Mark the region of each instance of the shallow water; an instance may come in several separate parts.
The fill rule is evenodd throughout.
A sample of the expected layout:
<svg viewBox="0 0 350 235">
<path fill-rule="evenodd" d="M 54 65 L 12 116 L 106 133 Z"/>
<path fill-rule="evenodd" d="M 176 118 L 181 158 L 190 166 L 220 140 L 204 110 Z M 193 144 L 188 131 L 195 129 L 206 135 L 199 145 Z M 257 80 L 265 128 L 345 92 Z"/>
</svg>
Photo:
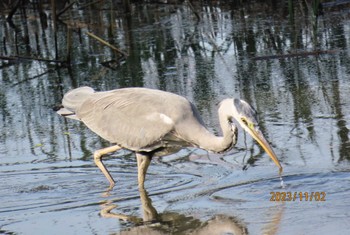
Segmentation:
<svg viewBox="0 0 350 235">
<path fill-rule="evenodd" d="M 60 19 L 66 24 L 58 24 L 58 59 L 65 59 L 68 27 L 72 29 L 72 67 L 68 69 L 51 63 L 32 61 L 2 61 L 0 72 L 0 178 L 0 234 L 30 234 L 34 231 L 39 234 L 190 234 L 344 234 L 349 230 L 350 180 L 349 103 L 350 47 L 349 8 L 325 8 L 315 27 L 315 19 L 304 9 L 296 8 L 300 15 L 293 20 L 286 16 L 285 7 L 270 7 L 261 12 L 261 6 L 256 4 L 237 6 L 195 6 L 201 16 L 199 23 L 187 5 L 134 5 L 132 17 L 126 17 L 116 10 L 110 11 L 97 7 L 79 9 L 78 5 Z M 236 148 L 222 155 L 210 153 L 196 149 L 184 149 L 173 155 L 152 160 L 145 185 L 147 192 L 139 192 L 137 188 L 136 162 L 132 153 L 124 150 L 106 157 L 105 163 L 117 182 L 113 191 L 106 192 L 108 183 L 94 164 L 92 155 L 95 150 L 109 145 L 81 124 L 58 116 L 52 109 L 61 100 L 63 93 L 74 87 L 88 85 L 100 90 L 107 90 L 121 87 L 142 86 L 170 91 L 188 97 L 198 108 L 210 130 L 220 134 L 217 118 L 217 105 L 224 97 L 241 97 L 253 105 L 259 113 L 261 129 L 271 143 L 284 168 L 282 189 L 277 167 L 252 139 L 240 129 Z M 55 55 L 52 21 L 46 29 L 35 11 L 27 11 L 27 25 L 18 14 L 14 16 L 14 24 L 22 30 L 17 32 L 17 50 L 14 30 L 5 21 L 3 14 L 0 20 L 4 27 L 0 29 L 0 38 L 6 37 L 6 50 L 0 49 L 0 55 L 20 55 L 53 59 Z M 125 59 L 116 60 L 116 55 L 109 49 L 88 37 L 84 32 L 88 30 L 104 38 L 129 54 Z M 291 195 L 291 201 L 271 201 L 273 196 L 284 192 Z M 26 32 L 37 32 L 38 37 L 25 41 Z M 271 58 L 276 55 L 289 57 Z M 304 52 L 313 52 L 305 57 Z M 311 202 L 311 194 L 316 195 Z"/>
</svg>

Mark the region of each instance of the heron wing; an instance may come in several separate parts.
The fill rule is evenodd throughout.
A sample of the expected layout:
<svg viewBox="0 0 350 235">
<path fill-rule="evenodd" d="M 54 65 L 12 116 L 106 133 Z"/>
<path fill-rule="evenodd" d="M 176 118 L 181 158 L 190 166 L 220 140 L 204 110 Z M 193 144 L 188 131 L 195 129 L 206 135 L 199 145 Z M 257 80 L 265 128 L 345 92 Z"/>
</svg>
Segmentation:
<svg viewBox="0 0 350 235">
<path fill-rule="evenodd" d="M 172 105 L 177 102 L 180 104 L 187 100 L 182 97 L 160 91 L 140 88 L 127 88 L 104 92 L 99 92 L 95 93 L 88 98 L 77 111 L 77 116 L 93 131 L 105 139 L 113 143 L 119 144 L 123 147 L 136 151 L 155 144 L 157 142 L 172 131 L 174 127 L 174 123 L 178 117 L 173 117 L 171 109 L 177 108 L 166 103 L 171 100 Z"/>
</svg>

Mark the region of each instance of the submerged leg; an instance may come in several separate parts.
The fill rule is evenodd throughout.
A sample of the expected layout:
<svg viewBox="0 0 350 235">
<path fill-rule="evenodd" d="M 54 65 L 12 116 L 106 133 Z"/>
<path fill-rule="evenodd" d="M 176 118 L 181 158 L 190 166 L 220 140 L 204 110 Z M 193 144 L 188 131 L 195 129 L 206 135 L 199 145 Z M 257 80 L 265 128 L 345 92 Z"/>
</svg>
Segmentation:
<svg viewBox="0 0 350 235">
<path fill-rule="evenodd" d="M 117 145 L 113 145 L 115 146 L 112 146 L 95 151 L 94 156 L 94 161 L 95 163 L 105 176 L 108 180 L 110 184 L 110 190 L 115 184 L 115 182 L 113 178 L 110 174 L 101 160 L 102 156 L 108 153 L 114 152 L 121 149 L 121 147 Z"/>
<path fill-rule="evenodd" d="M 136 153 L 138 169 L 138 186 L 140 189 L 144 189 L 144 184 L 145 178 L 147 171 L 148 167 L 150 164 L 151 158 L 150 156 L 139 153 Z"/>
</svg>

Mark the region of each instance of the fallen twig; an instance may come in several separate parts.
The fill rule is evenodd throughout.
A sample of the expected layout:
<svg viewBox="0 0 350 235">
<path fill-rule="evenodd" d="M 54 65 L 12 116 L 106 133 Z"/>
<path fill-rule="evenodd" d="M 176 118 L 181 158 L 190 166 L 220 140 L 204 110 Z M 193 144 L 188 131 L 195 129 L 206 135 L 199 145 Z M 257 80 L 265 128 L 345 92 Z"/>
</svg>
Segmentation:
<svg viewBox="0 0 350 235">
<path fill-rule="evenodd" d="M 99 37 L 89 32 L 86 32 L 86 34 L 102 43 L 103 44 L 107 46 L 121 54 L 126 57 L 127 56 L 129 55 L 125 52 L 124 52 L 112 45 L 107 42 Z"/>
</svg>

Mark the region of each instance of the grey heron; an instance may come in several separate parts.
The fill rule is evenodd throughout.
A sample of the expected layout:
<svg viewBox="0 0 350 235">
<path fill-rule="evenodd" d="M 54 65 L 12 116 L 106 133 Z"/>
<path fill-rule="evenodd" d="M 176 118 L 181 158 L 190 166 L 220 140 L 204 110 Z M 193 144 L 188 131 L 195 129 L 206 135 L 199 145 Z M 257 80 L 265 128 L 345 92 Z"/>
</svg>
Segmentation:
<svg viewBox="0 0 350 235">
<path fill-rule="evenodd" d="M 62 107 L 57 113 L 65 117 L 81 121 L 96 134 L 114 145 L 95 151 L 93 160 L 108 180 L 111 188 L 115 185 L 115 181 L 101 160 L 103 155 L 125 148 L 135 152 L 138 166 L 138 188 L 144 188 L 145 176 L 152 157 L 169 155 L 176 152 L 185 147 L 194 147 L 217 153 L 221 153 L 230 149 L 236 144 L 238 131 L 233 119 L 237 121 L 245 131 L 251 135 L 263 148 L 282 172 L 282 167 L 272 148 L 259 129 L 256 111 L 246 102 L 237 98 L 225 99 L 220 103 L 218 111 L 220 125 L 224 136 L 216 136 L 207 129 L 197 109 L 188 99 L 176 94 L 159 90 L 143 88 L 124 88 L 96 93 L 91 87 L 81 87 L 68 92 L 63 96 Z"/>
</svg>

